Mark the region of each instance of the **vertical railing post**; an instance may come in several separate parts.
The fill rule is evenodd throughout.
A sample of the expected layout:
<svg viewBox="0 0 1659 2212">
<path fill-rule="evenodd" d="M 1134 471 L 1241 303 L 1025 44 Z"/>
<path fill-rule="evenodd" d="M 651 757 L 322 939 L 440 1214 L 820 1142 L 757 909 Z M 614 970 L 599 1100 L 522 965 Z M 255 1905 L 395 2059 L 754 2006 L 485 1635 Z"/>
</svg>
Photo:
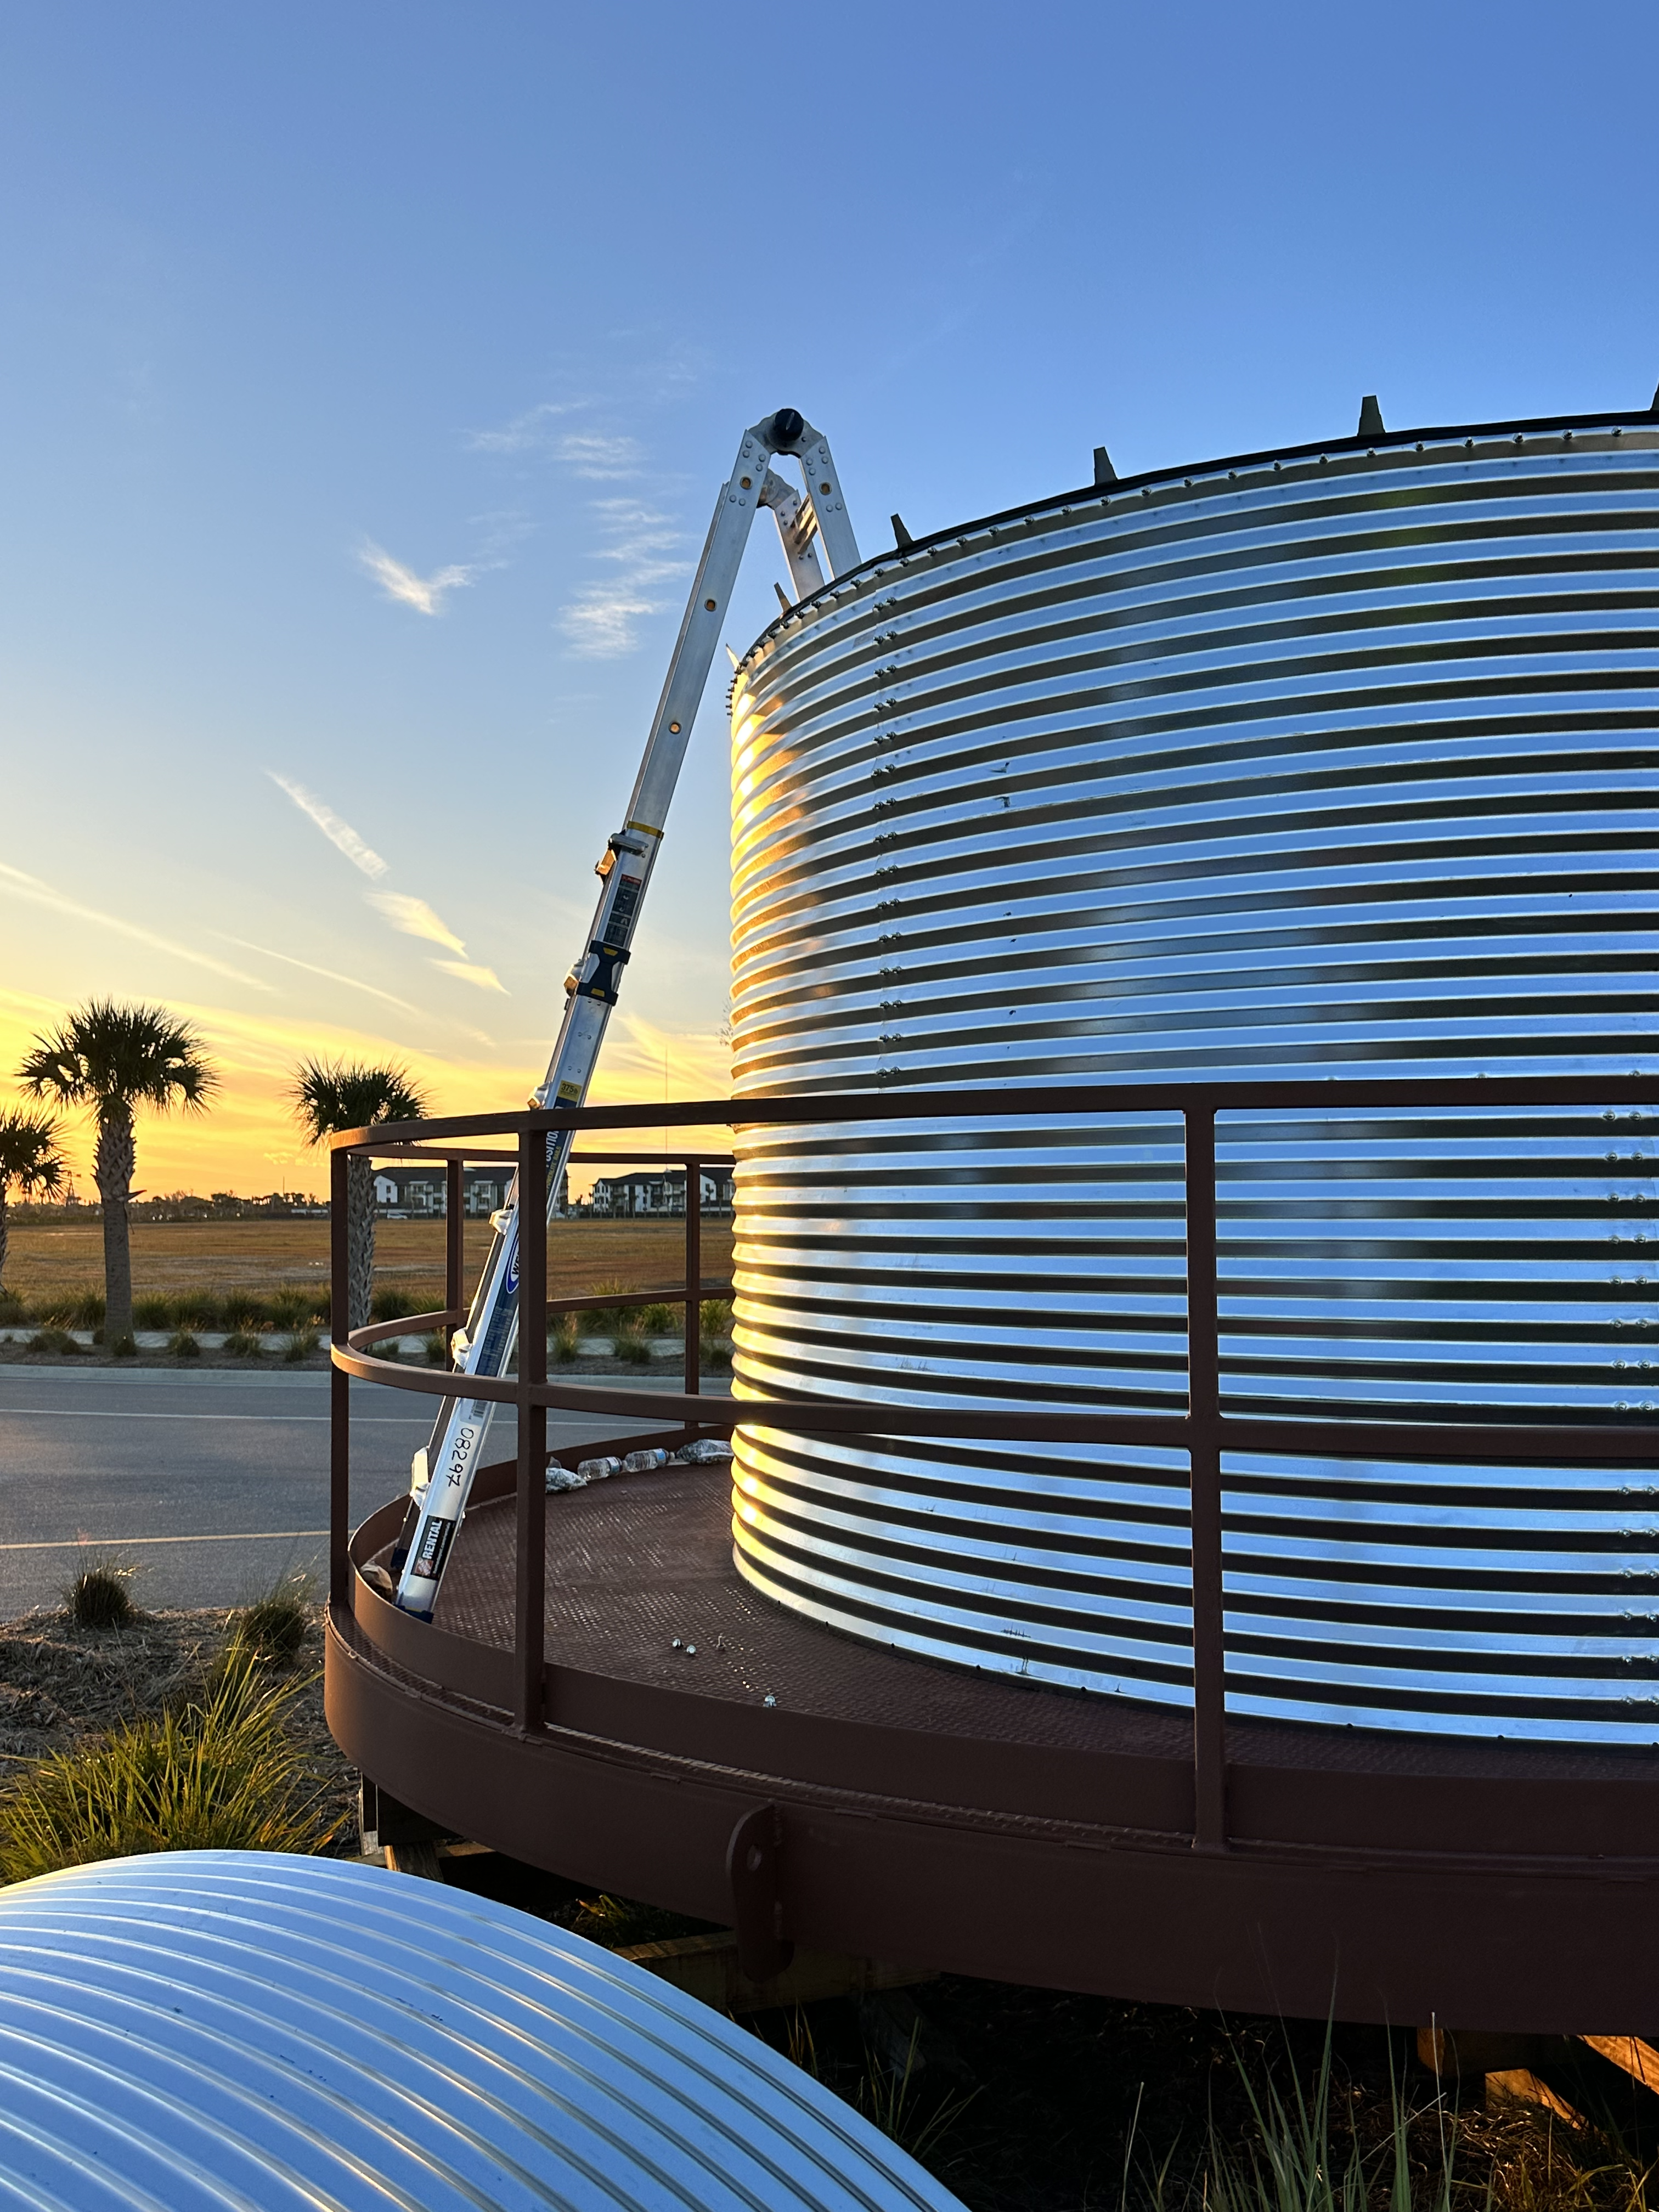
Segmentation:
<svg viewBox="0 0 1659 2212">
<path fill-rule="evenodd" d="M 1194 1680 L 1194 1847 L 1212 1851 L 1225 1849 L 1225 1699 L 1217 1259 L 1215 1115 L 1212 1105 L 1193 1105 L 1184 1109 L 1190 1526 Z"/>
<path fill-rule="evenodd" d="M 348 1550 L 349 1539 L 350 1377 L 331 1361 L 331 1395 L 329 1595 L 331 1609 L 342 1622 L 349 1607 L 350 1583 Z M 349 1152 L 337 1148 L 331 1153 L 330 1216 L 331 1291 L 330 1333 L 331 1346 L 344 1346 L 347 1336 L 349 1265 L 348 1200 Z"/>
<path fill-rule="evenodd" d="M 546 1242 L 547 1132 L 538 1126 L 520 1132 L 518 1169 L 519 1220 L 516 1574 L 514 1622 L 515 1721 L 521 1733 L 535 1733 L 542 1728 L 545 1590 L 546 1407 L 532 1401 L 530 1392 L 546 1381 Z"/>
<path fill-rule="evenodd" d="M 685 1293 L 684 1353 L 684 1388 L 686 1395 L 700 1395 L 701 1354 L 701 1162 L 691 1158 L 685 1163 Z"/>
<path fill-rule="evenodd" d="M 464 1162 L 453 1158 L 447 1163 L 446 1189 L 446 1309 L 453 1313 L 463 1304 L 465 1273 Z M 447 1364 L 453 1369 L 456 1364 L 453 1352 L 448 1351 L 457 1323 L 446 1323 Z"/>
</svg>

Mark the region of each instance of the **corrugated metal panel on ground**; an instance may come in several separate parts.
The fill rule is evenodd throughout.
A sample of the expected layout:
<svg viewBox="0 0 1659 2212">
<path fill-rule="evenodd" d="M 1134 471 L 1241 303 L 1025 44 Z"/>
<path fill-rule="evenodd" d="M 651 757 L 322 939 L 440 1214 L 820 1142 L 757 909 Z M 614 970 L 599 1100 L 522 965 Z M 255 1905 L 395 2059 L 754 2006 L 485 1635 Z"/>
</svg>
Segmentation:
<svg viewBox="0 0 1659 2212">
<path fill-rule="evenodd" d="M 1659 720 L 1659 427 L 1640 416 L 1537 436 L 1506 427 L 1208 471 L 1054 504 L 869 564 L 773 628 L 745 659 L 733 696 L 735 1028 L 740 1091 L 1116 1081 L 1653 1071 L 1655 730 Z M 1184 1467 L 1142 1453 L 1000 1449 L 997 1405 L 1181 1409 L 1185 1366 L 1178 1124 L 1021 1122 L 986 1128 L 949 1121 L 745 1133 L 738 1185 L 738 1389 L 864 1393 L 907 1404 L 963 1395 L 988 1410 L 984 1447 L 836 1443 L 751 1428 L 738 1438 L 737 1539 L 744 1572 L 785 1603 L 881 1641 L 1036 1679 L 1180 1703 L 1190 1697 Z M 1224 1385 L 1227 1409 L 1470 1419 L 1605 1417 L 1656 1406 L 1653 1117 L 1559 1111 L 1222 1116 L 1218 1127 Z M 1659 1741 L 1659 1476 L 1280 1459 L 1227 1467 L 1226 1584 L 1232 1710 L 1308 1720 L 1618 1742 Z"/>
<path fill-rule="evenodd" d="M 358 1865 L 260 1853 L 164 1854 L 83 1867 L 0 1891 L 0 2205 L 82 2212 L 516 2212 L 649 2208 L 649 2212 L 948 2212 L 957 2202 L 839 2100 L 733 2023 L 595 1946 L 509 1907 Z"/>
</svg>

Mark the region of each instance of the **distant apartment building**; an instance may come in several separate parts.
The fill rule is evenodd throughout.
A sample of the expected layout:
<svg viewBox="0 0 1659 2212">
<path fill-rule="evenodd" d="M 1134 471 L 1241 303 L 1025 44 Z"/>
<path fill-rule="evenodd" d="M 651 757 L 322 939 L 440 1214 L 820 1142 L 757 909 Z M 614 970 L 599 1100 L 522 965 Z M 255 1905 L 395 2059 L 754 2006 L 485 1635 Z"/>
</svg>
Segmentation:
<svg viewBox="0 0 1659 2212">
<path fill-rule="evenodd" d="M 441 1218 L 447 1212 L 446 1172 L 441 1165 L 422 1165 L 408 1168 L 383 1168 L 376 1170 L 374 1187 L 377 1208 L 386 1218 Z M 512 1170 L 505 1167 L 465 1169 L 463 1208 L 467 1218 L 485 1218 L 506 1205 L 512 1182 Z M 565 1211 L 568 1196 L 565 1179 L 562 1178 L 559 1191 L 559 1212 Z"/>
<path fill-rule="evenodd" d="M 685 1171 L 641 1170 L 622 1176 L 595 1180 L 589 1207 L 592 1215 L 617 1218 L 684 1217 L 685 1211 Z M 705 1214 L 731 1212 L 734 1202 L 734 1178 L 731 1169 L 702 1169 L 699 1176 L 701 1209 Z"/>
</svg>

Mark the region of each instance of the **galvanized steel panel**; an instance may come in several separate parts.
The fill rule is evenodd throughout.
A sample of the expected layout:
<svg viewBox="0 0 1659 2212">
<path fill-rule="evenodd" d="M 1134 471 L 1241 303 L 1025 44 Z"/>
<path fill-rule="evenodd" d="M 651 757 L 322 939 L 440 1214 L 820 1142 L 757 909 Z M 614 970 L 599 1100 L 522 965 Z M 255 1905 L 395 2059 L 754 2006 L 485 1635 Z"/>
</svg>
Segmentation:
<svg viewBox="0 0 1659 2212">
<path fill-rule="evenodd" d="M 110 1861 L 0 1890 L 0 2205 L 68 2212 L 611 2212 L 621 2206 L 659 2212 L 950 2212 L 957 2201 L 840 2100 L 724 2017 L 592 1945 L 507 1906 L 359 1865 L 258 1853 L 198 1852 Z"/>
<path fill-rule="evenodd" d="M 1638 416 L 1528 432 L 1511 425 L 1233 465 L 1055 501 L 870 562 L 774 626 L 744 659 L 733 693 L 733 1018 L 738 1092 L 1316 1076 L 1619 1073 L 1654 1069 L 1654 730 L 1659 717 L 1659 425 Z M 1182 1410 L 1185 1371 L 1179 1125 L 1127 1116 L 1087 1128 L 1015 1118 L 745 1133 L 738 1141 L 736 1388 L 982 1405 L 983 1446 L 739 1433 L 734 1528 L 741 1571 L 779 1601 L 854 1633 L 979 1668 L 1177 1704 L 1191 1698 L 1184 1465 L 1176 1454 L 1000 1446 L 998 1407 Z M 1218 1128 L 1225 1409 L 1380 1418 L 1613 1418 L 1655 1407 L 1654 1122 L 1639 1113 L 1222 1115 Z M 1227 1464 L 1225 1569 L 1231 1711 L 1304 1720 L 1608 1742 L 1659 1741 L 1659 1475 L 1278 1457 Z"/>
</svg>

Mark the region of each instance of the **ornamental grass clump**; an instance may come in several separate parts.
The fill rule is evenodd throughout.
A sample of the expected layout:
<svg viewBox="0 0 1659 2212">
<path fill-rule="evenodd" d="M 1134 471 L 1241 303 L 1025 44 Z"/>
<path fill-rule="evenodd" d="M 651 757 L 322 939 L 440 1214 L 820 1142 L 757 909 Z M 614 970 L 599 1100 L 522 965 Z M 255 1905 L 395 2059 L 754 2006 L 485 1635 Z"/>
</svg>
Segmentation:
<svg viewBox="0 0 1659 2212">
<path fill-rule="evenodd" d="M 598 1305 L 583 1311 L 579 1317 L 580 1333 L 586 1335 L 614 1338 L 619 1329 L 625 1329 L 630 1318 L 629 1310 L 614 1308 L 607 1305 Z M 626 1287 L 619 1280 L 613 1279 L 595 1285 L 595 1294 L 601 1298 L 623 1294 Z"/>
<path fill-rule="evenodd" d="M 58 1355 L 81 1353 L 86 1350 L 68 1331 L 59 1327 L 52 1326 L 38 1331 L 29 1339 L 26 1348 L 30 1352 L 52 1353 Z"/>
<path fill-rule="evenodd" d="M 268 1300 L 269 1317 L 276 1328 L 296 1331 L 317 1317 L 318 1304 L 315 1291 L 299 1285 L 280 1286 Z"/>
<path fill-rule="evenodd" d="M 128 1586 L 133 1570 L 112 1560 L 88 1560 L 61 1592 L 65 1607 L 77 1626 L 96 1629 L 120 1628 L 131 1625 L 137 1614 Z"/>
<path fill-rule="evenodd" d="M 282 1579 L 251 1601 L 243 1609 L 233 1629 L 227 1664 L 234 1666 L 243 1655 L 268 1664 L 289 1665 L 299 1656 L 309 1633 L 313 1601 L 310 1584 L 303 1574 Z"/>
<path fill-rule="evenodd" d="M 731 1359 L 730 1333 L 732 1324 L 732 1311 L 730 1301 L 720 1299 L 706 1299 L 702 1302 L 699 1310 L 700 1355 L 702 1366 L 710 1369 L 729 1368 Z"/>
<path fill-rule="evenodd" d="M 209 1692 L 157 1717 L 135 1720 L 97 1743 L 48 1758 L 0 1795 L 0 1882 L 18 1881 L 73 1865 L 134 1854 L 191 1850 L 253 1850 L 312 1853 L 330 1838 L 302 1746 L 283 1726 L 305 1684 L 301 1678 L 271 1683 L 252 1653 L 234 1655 Z"/>
</svg>

